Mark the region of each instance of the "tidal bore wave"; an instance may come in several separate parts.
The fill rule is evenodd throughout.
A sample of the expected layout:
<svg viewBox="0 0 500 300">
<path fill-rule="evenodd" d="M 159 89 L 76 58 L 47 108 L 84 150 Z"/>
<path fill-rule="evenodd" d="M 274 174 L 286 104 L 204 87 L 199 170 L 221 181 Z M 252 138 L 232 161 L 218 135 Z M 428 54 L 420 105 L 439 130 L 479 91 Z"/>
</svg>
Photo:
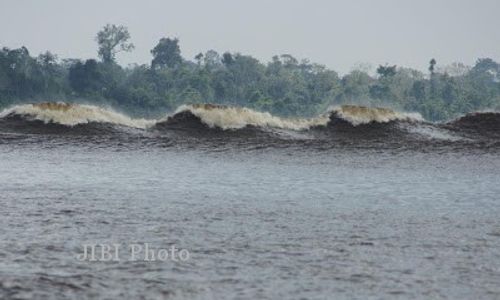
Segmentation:
<svg viewBox="0 0 500 300">
<path fill-rule="evenodd" d="M 471 137 L 481 137 L 493 139 L 500 139 L 500 112 L 477 112 L 475 113 L 471 113 L 449 122 L 444 125 L 444 127 Z"/>
<path fill-rule="evenodd" d="M 468 140 L 500 140 L 500 112 L 486 112 L 469 114 L 446 123 L 435 123 L 427 122 L 418 113 L 404 113 L 385 108 L 374 108 L 350 105 L 345 105 L 331 108 L 328 112 L 313 118 L 284 118 L 246 108 L 207 104 L 182 105 L 172 114 L 158 120 L 134 119 L 112 110 L 90 105 L 45 102 L 36 104 L 26 104 L 14 106 L 0 113 L 0 133 L 15 133 L 97 135 L 121 133 L 130 134 L 141 132 L 153 137 L 163 136 L 190 137 L 210 137 L 226 138 L 239 137 L 243 138 L 256 137 L 287 139 L 325 140 L 338 142 L 375 141 L 380 144 L 393 142 L 443 140 L 451 141 Z"/>
<path fill-rule="evenodd" d="M 48 133 L 55 134 L 59 133 L 88 134 L 97 134 L 114 132 L 122 128 L 128 128 L 145 129 L 154 123 L 154 121 L 142 119 L 134 119 L 116 112 L 112 110 L 90 105 L 47 102 L 43 103 L 17 105 L 11 108 L 5 110 L 0 113 L 0 130 L 4 132 L 37 133 Z"/>
</svg>

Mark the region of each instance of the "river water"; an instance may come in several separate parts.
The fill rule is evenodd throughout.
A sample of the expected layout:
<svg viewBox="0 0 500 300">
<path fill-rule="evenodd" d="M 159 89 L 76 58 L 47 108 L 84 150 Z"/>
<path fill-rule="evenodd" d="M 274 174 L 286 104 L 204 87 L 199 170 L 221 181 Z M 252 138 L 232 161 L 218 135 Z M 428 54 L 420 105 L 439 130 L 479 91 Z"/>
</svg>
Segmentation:
<svg viewBox="0 0 500 300">
<path fill-rule="evenodd" d="M 369 299 L 405 298 L 442 299 L 498 299 L 500 295 L 500 148 L 496 143 L 433 140 L 384 144 L 384 139 L 349 140 L 342 143 L 317 140 L 299 133 L 277 133 L 270 137 L 220 133 L 163 135 L 138 133 L 131 129 L 122 129 L 120 134 L 43 133 L 21 132 L 17 128 L 0 133 L 0 299 L 29 299 L 33 298 L 70 299 L 102 298 L 115 299 Z M 118 256 L 111 260 L 102 257 L 102 246 L 115 245 Z M 82 255 L 94 244 L 98 257 L 92 260 Z M 176 248 L 177 256 L 159 259 L 159 255 Z M 144 260 L 146 245 L 157 259 Z"/>
</svg>

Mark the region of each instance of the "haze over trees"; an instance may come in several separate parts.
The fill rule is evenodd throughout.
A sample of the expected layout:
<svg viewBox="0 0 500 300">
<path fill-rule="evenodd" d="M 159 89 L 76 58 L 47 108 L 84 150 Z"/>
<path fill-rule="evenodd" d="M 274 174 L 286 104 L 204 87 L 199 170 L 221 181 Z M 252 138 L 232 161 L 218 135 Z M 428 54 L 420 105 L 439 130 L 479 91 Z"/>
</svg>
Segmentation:
<svg viewBox="0 0 500 300">
<path fill-rule="evenodd" d="M 201 103 L 205 102 L 244 106 L 285 116 L 309 116 L 324 112 L 330 105 L 355 104 L 392 107 L 402 110 L 419 112 L 428 120 L 443 120 L 471 111 L 500 108 L 500 64 L 489 58 L 480 58 L 472 68 L 459 63 L 449 66 L 442 66 L 434 59 L 430 60 L 427 73 L 395 65 L 380 65 L 373 76 L 362 70 L 355 70 L 343 76 L 321 65 L 298 59 L 288 54 L 274 56 L 270 62 L 263 63 L 250 56 L 238 53 L 219 53 L 213 50 L 197 54 L 192 60 L 182 57 L 178 39 L 164 37 L 151 49 L 152 59 L 150 64 L 125 67 L 118 65 L 115 60 L 118 53 L 135 49 L 126 27 L 107 24 L 96 36 L 99 60 L 61 59 L 49 52 L 33 57 L 25 47 L 17 49 L 4 48 L 0 50 L 0 104 L 2 108 L 20 102 L 49 101 L 81 101 L 89 103 L 110 105 L 133 115 L 157 115 L 173 110 L 183 103 Z"/>
</svg>

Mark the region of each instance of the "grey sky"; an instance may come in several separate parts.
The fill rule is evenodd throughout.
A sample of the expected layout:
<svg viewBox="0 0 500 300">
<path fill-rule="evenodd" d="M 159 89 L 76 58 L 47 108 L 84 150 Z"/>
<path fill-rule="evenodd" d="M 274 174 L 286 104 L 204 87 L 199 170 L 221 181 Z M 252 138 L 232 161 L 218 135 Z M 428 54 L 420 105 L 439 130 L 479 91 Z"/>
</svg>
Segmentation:
<svg viewBox="0 0 500 300">
<path fill-rule="evenodd" d="M 118 0 L 87 0 L 83 1 L 61 0 L 0 0 L 0 45 L 12 48 L 24 45 L 35 55 L 48 49 L 63 58 L 85 58 L 96 57 L 95 33 L 106 23 L 122 24 L 128 27 L 136 48 L 131 54 L 119 54 L 118 61 L 123 64 L 135 62 L 147 64 L 150 60 L 150 50 L 161 37 L 179 37 L 183 57 L 191 59 L 198 53 L 213 49 L 221 53 L 227 50 L 252 55 L 263 61 L 269 61 L 274 54 L 290 53 L 300 59 L 306 58 L 344 73 L 357 64 L 367 62 L 374 65 L 387 63 L 413 67 L 424 71 L 431 57 L 435 57 L 440 65 L 458 61 L 472 65 L 477 58 L 488 57 L 500 60 L 500 0 L 414 0 L 353 0 L 349 1 L 319 0 L 300 1 L 296 0 L 266 0 L 239 1 L 222 0 L 200 1 L 187 0 L 179 1 L 144 0 L 140 1 Z"/>
</svg>

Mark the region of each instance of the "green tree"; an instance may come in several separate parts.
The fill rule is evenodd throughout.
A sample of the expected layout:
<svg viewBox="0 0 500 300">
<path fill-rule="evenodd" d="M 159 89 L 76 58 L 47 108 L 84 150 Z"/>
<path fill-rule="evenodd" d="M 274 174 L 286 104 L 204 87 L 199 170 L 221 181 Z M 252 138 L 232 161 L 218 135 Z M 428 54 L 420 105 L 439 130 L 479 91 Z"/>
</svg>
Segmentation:
<svg viewBox="0 0 500 300">
<path fill-rule="evenodd" d="M 205 53 L 204 58 L 204 63 L 206 68 L 211 70 L 216 69 L 222 66 L 222 61 L 220 55 L 214 50 L 209 50 Z"/>
<path fill-rule="evenodd" d="M 103 76 L 99 69 L 99 66 L 96 60 L 90 59 L 84 62 L 83 64 L 80 60 L 70 67 L 68 77 L 71 86 L 75 91 L 81 95 L 88 94 L 96 93 L 101 91 L 102 87 L 102 82 Z"/>
<path fill-rule="evenodd" d="M 435 71 L 435 67 L 437 63 L 435 59 L 433 58 L 432 58 L 429 63 L 429 70 L 431 74 L 432 75 L 433 75 Z"/>
<path fill-rule="evenodd" d="M 342 91 L 337 97 L 337 102 L 344 103 L 355 103 L 364 102 L 371 99 L 369 94 L 370 86 L 375 80 L 366 73 L 358 70 L 355 70 L 350 73 L 344 76 L 341 81 L 342 85 Z"/>
<path fill-rule="evenodd" d="M 127 28 L 123 26 L 117 26 L 113 24 L 107 24 L 102 30 L 98 32 L 95 39 L 98 44 L 98 54 L 104 63 L 113 63 L 115 60 L 115 55 L 119 52 L 123 51 L 128 52 L 132 51 L 134 49 L 134 45 L 127 41 L 131 38 Z"/>
<path fill-rule="evenodd" d="M 390 66 L 385 66 L 379 65 L 379 67 L 377 69 L 377 75 L 378 73 L 380 77 L 385 78 L 391 77 L 395 75 L 396 75 L 396 70 L 397 66 L 396 65 Z"/>
<path fill-rule="evenodd" d="M 227 66 L 231 65 L 234 61 L 233 55 L 231 53 L 227 52 L 226 51 L 223 55 L 222 62 L 225 66 Z"/>
<path fill-rule="evenodd" d="M 151 64 L 151 69 L 158 69 L 166 67 L 172 68 L 178 66 L 182 63 L 182 60 L 180 48 L 178 44 L 179 40 L 176 38 L 172 39 L 168 38 L 161 38 L 157 45 L 150 51 L 153 56 Z"/>
<path fill-rule="evenodd" d="M 437 63 L 435 59 L 433 58 L 432 58 L 429 63 L 430 79 L 430 95 L 433 100 L 436 96 L 436 87 L 438 78 L 435 75 L 435 67 Z"/>
<path fill-rule="evenodd" d="M 201 66 L 201 63 L 204 56 L 203 53 L 199 52 L 201 53 L 199 53 L 194 57 L 197 62 L 198 66 Z"/>
</svg>

